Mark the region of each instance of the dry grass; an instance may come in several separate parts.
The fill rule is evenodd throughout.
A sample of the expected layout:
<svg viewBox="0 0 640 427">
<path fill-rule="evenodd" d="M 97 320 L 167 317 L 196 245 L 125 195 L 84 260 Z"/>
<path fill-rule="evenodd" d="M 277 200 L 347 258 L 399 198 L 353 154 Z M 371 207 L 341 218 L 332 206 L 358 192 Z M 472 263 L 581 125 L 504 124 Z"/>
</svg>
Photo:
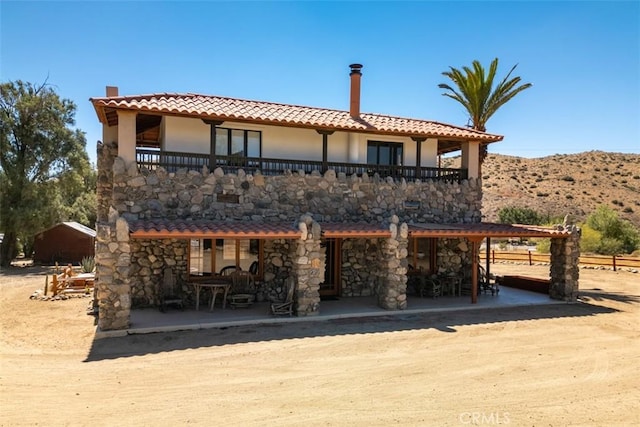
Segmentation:
<svg viewBox="0 0 640 427">
<path fill-rule="evenodd" d="M 485 221 L 497 221 L 497 214 L 502 207 L 511 206 L 531 208 L 539 213 L 556 217 L 562 217 L 569 212 L 581 221 L 600 205 L 606 205 L 618 212 L 619 216 L 640 227 L 640 155 L 592 151 L 567 155 L 556 155 L 540 158 L 524 158 L 494 154 L 488 156 L 482 168 L 484 197 L 483 198 L 483 213 Z M 459 157 L 443 160 L 443 165 L 458 165 Z"/>
</svg>

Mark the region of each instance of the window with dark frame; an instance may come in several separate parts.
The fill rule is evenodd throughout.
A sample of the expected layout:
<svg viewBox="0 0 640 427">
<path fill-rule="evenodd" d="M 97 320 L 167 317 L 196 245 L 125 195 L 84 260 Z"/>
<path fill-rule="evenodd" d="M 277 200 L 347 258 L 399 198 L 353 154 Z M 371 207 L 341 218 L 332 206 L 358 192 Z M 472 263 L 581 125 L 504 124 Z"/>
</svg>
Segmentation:
<svg viewBox="0 0 640 427">
<path fill-rule="evenodd" d="M 367 144 L 367 164 L 401 166 L 403 163 L 403 144 L 399 143 L 369 140 Z"/>
<path fill-rule="evenodd" d="M 261 157 L 261 131 L 256 131 L 217 127 L 216 130 L 215 153 L 222 156 L 231 156 L 240 158 L 253 157 L 257 158 Z"/>
</svg>

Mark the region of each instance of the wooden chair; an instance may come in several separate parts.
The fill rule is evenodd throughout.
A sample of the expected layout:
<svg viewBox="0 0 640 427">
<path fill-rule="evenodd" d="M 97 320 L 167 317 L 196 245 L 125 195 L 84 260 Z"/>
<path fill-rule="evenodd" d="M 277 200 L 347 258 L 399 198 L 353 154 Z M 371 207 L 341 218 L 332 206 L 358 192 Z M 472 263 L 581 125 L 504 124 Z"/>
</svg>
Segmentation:
<svg viewBox="0 0 640 427">
<path fill-rule="evenodd" d="M 479 266 L 478 277 L 478 293 L 483 292 L 491 292 L 492 297 L 499 292 L 499 288 L 494 279 L 493 283 L 491 282 L 492 278 L 487 275 L 486 270 L 481 266 Z"/>
<path fill-rule="evenodd" d="M 226 266 L 221 269 L 219 274 L 222 276 L 229 276 L 237 271 L 239 271 L 236 266 L 228 265 L 230 266 Z"/>
<path fill-rule="evenodd" d="M 293 316 L 294 293 L 296 285 L 295 277 L 290 276 L 285 280 L 286 294 L 284 301 L 280 302 L 276 302 L 271 304 L 271 313 L 274 315 L 286 315 Z"/>
<path fill-rule="evenodd" d="M 434 277 L 430 277 L 423 275 L 419 276 L 420 284 L 420 297 L 430 296 L 434 299 L 442 295 L 442 287 L 441 283 L 438 279 Z"/>
<path fill-rule="evenodd" d="M 182 292 L 181 285 L 177 283 L 176 276 L 171 268 L 165 268 L 163 272 L 163 278 L 160 287 L 159 298 L 160 296 L 160 311 L 165 312 L 167 307 L 170 305 L 176 306 L 183 310 L 184 308 L 184 302 L 182 296 Z"/>
<path fill-rule="evenodd" d="M 229 290 L 228 300 L 232 308 L 243 307 L 249 307 L 255 300 L 255 295 L 256 291 L 254 277 L 250 272 L 240 270 L 233 272 L 230 276 L 232 279 L 232 283 L 230 291 Z"/>
</svg>

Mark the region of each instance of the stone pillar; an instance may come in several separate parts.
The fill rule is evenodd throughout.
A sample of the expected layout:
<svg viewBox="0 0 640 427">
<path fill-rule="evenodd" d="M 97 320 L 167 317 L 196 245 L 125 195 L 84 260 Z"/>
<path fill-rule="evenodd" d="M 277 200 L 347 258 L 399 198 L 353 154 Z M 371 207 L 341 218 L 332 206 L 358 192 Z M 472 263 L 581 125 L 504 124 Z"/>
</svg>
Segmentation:
<svg viewBox="0 0 640 427">
<path fill-rule="evenodd" d="M 321 232 L 320 225 L 312 219 L 311 215 L 303 215 L 298 225 L 301 232 L 301 238 L 293 243 L 290 247 L 295 251 L 292 255 L 293 263 L 293 273 L 297 280 L 296 284 L 297 288 L 294 294 L 295 306 L 296 312 L 298 316 L 313 316 L 319 314 L 320 304 L 320 298 L 319 291 L 320 285 L 324 279 L 325 265 L 325 254 L 320 245 L 321 239 Z"/>
<path fill-rule="evenodd" d="M 115 330 L 128 328 L 130 323 L 131 296 L 130 287 L 130 274 L 131 262 L 128 225 L 125 219 L 119 217 L 115 210 L 111 209 L 109 215 L 109 224 L 99 224 L 97 233 L 96 268 L 99 279 L 96 284 L 99 311 L 98 320 L 98 325 L 101 330 Z"/>
<path fill-rule="evenodd" d="M 579 284 L 579 263 L 580 251 L 579 242 L 581 234 L 581 230 L 577 226 L 566 223 L 557 227 L 558 231 L 568 232 L 569 236 L 565 238 L 552 238 L 550 250 L 551 254 L 550 281 L 549 295 L 553 299 L 575 302 L 578 296 Z"/>
<path fill-rule="evenodd" d="M 383 240 L 381 249 L 382 257 L 380 264 L 380 273 L 377 297 L 379 306 L 388 310 L 402 310 L 407 308 L 407 298 L 406 294 L 407 284 L 407 279 L 408 231 L 408 227 L 406 223 L 399 224 L 399 220 L 397 216 L 393 215 L 389 228 L 392 235 L 387 239 Z"/>
</svg>

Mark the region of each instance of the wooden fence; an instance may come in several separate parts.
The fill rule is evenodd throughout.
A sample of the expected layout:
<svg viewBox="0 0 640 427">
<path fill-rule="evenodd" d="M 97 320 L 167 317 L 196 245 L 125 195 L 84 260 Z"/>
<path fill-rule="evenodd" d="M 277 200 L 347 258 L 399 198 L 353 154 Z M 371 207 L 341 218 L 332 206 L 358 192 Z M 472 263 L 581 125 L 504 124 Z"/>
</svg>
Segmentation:
<svg viewBox="0 0 640 427">
<path fill-rule="evenodd" d="M 579 261 L 579 265 L 612 267 L 614 271 L 621 267 L 640 269 L 640 257 L 620 256 L 588 255 L 581 255 Z M 532 266 L 535 263 L 550 263 L 550 255 L 529 251 L 501 251 L 491 250 L 490 256 L 492 264 L 498 261 L 521 262 L 527 263 Z M 480 256 L 482 260 L 486 260 L 486 251 L 481 251 Z"/>
</svg>

